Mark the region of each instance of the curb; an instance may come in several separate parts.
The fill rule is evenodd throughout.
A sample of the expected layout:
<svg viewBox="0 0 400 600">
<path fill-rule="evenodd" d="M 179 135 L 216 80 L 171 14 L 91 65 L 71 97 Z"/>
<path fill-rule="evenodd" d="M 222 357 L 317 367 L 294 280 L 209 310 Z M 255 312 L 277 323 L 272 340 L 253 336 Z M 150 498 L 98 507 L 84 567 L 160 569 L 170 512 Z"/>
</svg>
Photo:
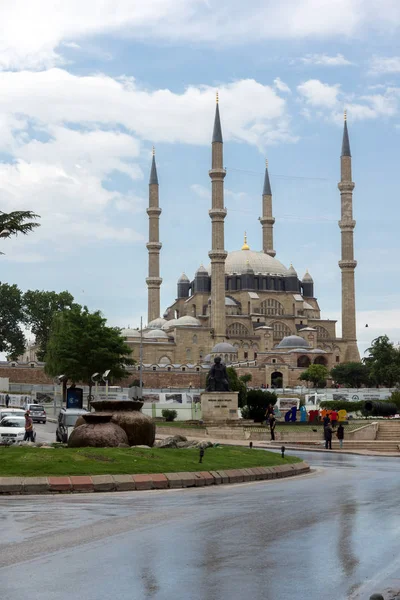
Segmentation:
<svg viewBox="0 0 400 600">
<path fill-rule="evenodd" d="M 180 472 L 176 473 L 142 474 L 78 476 L 30 477 L 0 477 L 0 495 L 43 494 L 130 491 L 176 489 L 214 485 L 229 484 L 291 477 L 309 473 L 311 467 L 305 462 L 271 467 L 261 467 L 242 469 L 234 469 L 223 471 Z"/>
</svg>

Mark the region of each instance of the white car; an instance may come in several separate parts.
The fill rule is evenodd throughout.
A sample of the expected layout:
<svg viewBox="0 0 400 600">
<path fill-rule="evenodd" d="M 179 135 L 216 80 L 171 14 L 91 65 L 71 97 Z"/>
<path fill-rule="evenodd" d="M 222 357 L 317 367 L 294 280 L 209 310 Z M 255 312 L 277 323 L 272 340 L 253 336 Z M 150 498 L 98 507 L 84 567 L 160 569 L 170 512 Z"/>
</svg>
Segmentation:
<svg viewBox="0 0 400 600">
<path fill-rule="evenodd" d="M 18 408 L 12 408 L 0 407 L 0 421 L 4 418 L 9 416 L 13 416 L 24 417 L 26 411 L 22 409 Z"/>
<path fill-rule="evenodd" d="M 25 440 L 24 439 L 25 433 L 25 417 L 17 415 L 19 416 L 7 416 L 3 418 L 0 422 L 0 441 L 4 443 L 13 443 Z M 36 433 L 33 429 L 33 441 L 37 440 L 36 439 Z"/>
</svg>

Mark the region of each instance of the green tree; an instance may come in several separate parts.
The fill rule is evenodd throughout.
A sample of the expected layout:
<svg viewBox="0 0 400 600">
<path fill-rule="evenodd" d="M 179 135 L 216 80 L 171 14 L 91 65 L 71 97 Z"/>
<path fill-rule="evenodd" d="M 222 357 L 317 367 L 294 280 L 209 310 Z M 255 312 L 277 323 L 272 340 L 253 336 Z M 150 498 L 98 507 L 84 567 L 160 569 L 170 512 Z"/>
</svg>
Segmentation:
<svg viewBox="0 0 400 600">
<path fill-rule="evenodd" d="M 238 399 L 238 403 L 239 407 L 243 407 L 246 403 L 247 390 L 245 384 L 238 376 L 236 371 L 234 367 L 227 367 L 227 371 L 229 382 L 229 384 L 231 391 L 239 391 Z"/>
<path fill-rule="evenodd" d="M 15 359 L 25 351 L 25 338 L 21 326 L 23 319 L 23 307 L 21 290 L 15 285 L 10 285 L 6 283 L 0 283 L 0 352 L 5 352 L 10 359 Z"/>
<path fill-rule="evenodd" d="M 366 349 L 370 356 L 364 358 L 364 362 L 369 372 L 370 380 L 376 385 L 380 385 L 388 387 L 393 387 L 400 383 L 400 352 L 394 348 L 387 335 L 383 335 L 373 340 L 370 348 Z"/>
<path fill-rule="evenodd" d="M 357 388 L 368 384 L 369 380 L 369 375 L 367 366 L 365 364 L 358 362 L 350 362 L 339 364 L 332 368 L 331 373 L 331 377 L 336 383 L 351 387 Z"/>
<path fill-rule="evenodd" d="M 28 290 L 24 295 L 23 300 L 25 320 L 26 324 L 30 326 L 32 332 L 35 336 L 36 343 L 39 347 L 37 354 L 39 360 L 44 360 L 52 322 L 55 313 L 65 310 L 67 308 L 71 308 L 74 304 L 74 298 L 69 292 L 65 291 L 58 293 L 51 291 Z"/>
<path fill-rule="evenodd" d="M 314 387 L 324 387 L 326 384 L 326 380 L 329 374 L 328 368 L 323 365 L 312 364 L 308 369 L 301 373 L 299 379 L 303 381 L 313 382 Z"/>
<path fill-rule="evenodd" d="M 242 381 L 245 385 L 247 390 L 247 383 L 251 382 L 252 380 L 252 374 L 248 373 L 247 373 L 245 374 L 244 374 L 239 377 L 240 381 Z"/>
<path fill-rule="evenodd" d="M 242 416 L 245 418 L 252 419 L 256 422 L 263 422 L 265 419 L 265 415 L 268 405 L 270 404 L 274 405 L 278 398 L 274 392 L 259 390 L 250 390 L 247 394 L 247 399 L 246 406 L 243 407 L 242 412 Z"/>
<path fill-rule="evenodd" d="M 34 221 L 40 216 L 30 211 L 16 211 L 9 213 L 0 212 L 0 234 L 5 237 L 15 236 L 19 234 L 23 234 L 25 235 L 31 232 L 36 228 L 40 226 L 40 225 Z"/>
<path fill-rule="evenodd" d="M 89 393 L 91 397 L 92 382 L 91 377 L 96 371 L 101 373 L 109 369 L 112 380 L 119 380 L 127 376 L 126 366 L 134 364 L 134 360 L 130 358 L 131 350 L 122 337 L 118 328 L 108 327 L 105 319 L 98 310 L 91 314 L 87 308 L 75 305 L 71 308 L 55 314 L 52 323 L 49 340 L 47 346 L 45 371 L 48 375 L 53 376 L 65 374 L 71 382 L 81 382 L 89 386 Z"/>
</svg>

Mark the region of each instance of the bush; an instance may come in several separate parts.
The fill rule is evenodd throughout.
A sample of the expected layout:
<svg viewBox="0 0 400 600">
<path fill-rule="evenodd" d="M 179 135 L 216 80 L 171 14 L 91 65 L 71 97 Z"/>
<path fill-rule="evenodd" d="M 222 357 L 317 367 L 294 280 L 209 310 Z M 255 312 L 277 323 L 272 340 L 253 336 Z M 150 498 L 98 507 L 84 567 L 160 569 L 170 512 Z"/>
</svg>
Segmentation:
<svg viewBox="0 0 400 600">
<path fill-rule="evenodd" d="M 246 419 L 252 419 L 256 422 L 264 422 L 266 410 L 269 404 L 274 405 L 278 398 L 276 394 L 272 392 L 260 390 L 250 390 L 247 394 L 247 404 L 242 409 L 242 416 Z"/>
<path fill-rule="evenodd" d="M 362 411 L 364 408 L 364 401 L 353 401 L 337 400 L 332 401 L 321 401 L 320 406 L 321 409 L 335 410 L 337 411 L 341 410 L 345 410 L 348 412 L 353 412 Z"/>
<path fill-rule="evenodd" d="M 168 409 L 163 409 L 162 411 L 162 415 L 165 419 L 167 422 L 171 422 L 175 420 L 178 415 L 177 411 L 176 410 Z"/>
<path fill-rule="evenodd" d="M 388 400 L 389 402 L 393 403 L 398 407 L 396 408 L 400 409 L 400 390 L 397 390 L 393 392 Z"/>
</svg>

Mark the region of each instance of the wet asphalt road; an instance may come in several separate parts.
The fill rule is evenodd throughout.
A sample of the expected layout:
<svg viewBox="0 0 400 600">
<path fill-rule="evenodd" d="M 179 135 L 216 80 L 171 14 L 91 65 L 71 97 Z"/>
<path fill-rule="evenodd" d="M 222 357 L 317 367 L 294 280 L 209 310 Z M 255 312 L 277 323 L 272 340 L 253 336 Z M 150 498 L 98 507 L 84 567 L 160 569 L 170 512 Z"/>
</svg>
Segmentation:
<svg viewBox="0 0 400 600">
<path fill-rule="evenodd" d="M 163 492 L 141 492 L 43 497 L 0 497 L 0 598 L 7 600 L 24 600 L 28 597 L 43 600 L 103 600 L 113 598 L 120 600 L 243 600 L 320 600 L 365 599 L 400 575 L 400 459 L 303 453 L 307 460 L 318 469 L 316 474 L 291 480 Z"/>
</svg>

